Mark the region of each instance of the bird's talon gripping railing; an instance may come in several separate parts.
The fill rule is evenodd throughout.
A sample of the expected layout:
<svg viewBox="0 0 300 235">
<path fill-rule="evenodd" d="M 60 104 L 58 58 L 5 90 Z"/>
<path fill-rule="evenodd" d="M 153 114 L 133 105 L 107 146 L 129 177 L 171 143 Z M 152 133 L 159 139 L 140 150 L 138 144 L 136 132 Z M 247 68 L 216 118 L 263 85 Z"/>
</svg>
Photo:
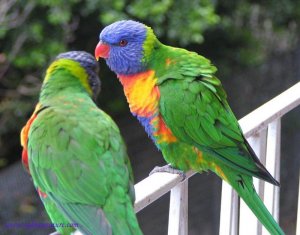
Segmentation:
<svg viewBox="0 0 300 235">
<path fill-rule="evenodd" d="M 295 85 L 249 114 L 239 121 L 245 136 L 270 173 L 278 180 L 280 171 L 280 139 L 281 117 L 288 112 L 296 107 L 300 104 L 300 82 Z M 170 199 L 169 218 L 168 235 L 188 235 L 188 180 L 195 172 L 187 172 L 184 182 L 180 175 L 167 173 L 155 173 L 151 175 L 135 185 L 136 198 L 135 205 L 135 211 L 138 212 L 171 190 Z M 256 234 L 268 234 L 245 204 L 239 202 L 238 196 L 226 182 L 223 182 L 222 189 L 220 224 L 219 235 Z M 279 218 L 279 188 L 259 180 L 255 179 L 254 184 L 260 196 L 265 199 L 265 204 L 276 220 Z M 299 235 L 300 229 L 299 218 L 300 209 L 299 204 L 300 196 L 299 194 L 298 207 L 298 215 L 297 230 Z"/>
</svg>

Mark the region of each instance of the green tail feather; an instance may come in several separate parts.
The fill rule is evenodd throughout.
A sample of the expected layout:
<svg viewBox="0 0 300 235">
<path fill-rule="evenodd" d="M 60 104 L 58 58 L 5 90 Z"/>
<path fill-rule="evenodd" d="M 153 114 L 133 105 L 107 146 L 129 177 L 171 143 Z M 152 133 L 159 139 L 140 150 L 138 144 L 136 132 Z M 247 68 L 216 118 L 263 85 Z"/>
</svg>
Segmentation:
<svg viewBox="0 0 300 235">
<path fill-rule="evenodd" d="M 278 224 L 274 219 L 268 210 L 265 206 L 260 198 L 256 192 L 254 187 L 253 184 L 252 177 L 246 176 L 248 175 L 235 174 L 235 175 L 234 179 L 233 177 L 228 178 L 228 181 L 231 185 L 237 192 L 239 195 L 256 216 L 259 220 L 270 233 L 270 234 L 275 235 L 283 235 L 284 233 L 283 231 Z"/>
</svg>

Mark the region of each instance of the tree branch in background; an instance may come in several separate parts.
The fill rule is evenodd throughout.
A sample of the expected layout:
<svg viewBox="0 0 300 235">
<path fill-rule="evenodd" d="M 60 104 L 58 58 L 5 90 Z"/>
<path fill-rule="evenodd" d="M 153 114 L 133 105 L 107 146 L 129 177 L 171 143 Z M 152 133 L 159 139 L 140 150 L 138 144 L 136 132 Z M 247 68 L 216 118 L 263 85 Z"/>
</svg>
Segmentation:
<svg viewBox="0 0 300 235">
<path fill-rule="evenodd" d="M 16 8 L 17 4 L 17 0 L 1 0 L 0 3 L 1 6 L 0 11 L 0 25 L 2 25 L 6 27 L 6 29 L 10 29 L 18 27 L 22 25 L 26 20 L 34 8 L 35 7 L 35 3 L 31 1 L 27 3 L 23 9 L 24 9 L 21 13 L 20 9 L 21 7 Z"/>
<path fill-rule="evenodd" d="M 18 37 L 14 44 L 13 44 L 11 52 L 9 55 L 10 59 L 10 62 L 6 57 L 5 59 L 5 63 L 0 68 L 0 81 L 4 76 L 5 74 L 8 70 L 10 66 L 11 62 L 15 58 L 22 47 L 27 38 L 27 33 L 23 32 L 22 32 Z"/>
<path fill-rule="evenodd" d="M 0 11 L 0 26 L 2 25 L 7 30 L 19 27 L 24 23 L 36 5 L 32 2 L 28 2 L 25 6 L 24 9 L 21 13 L 19 8 L 16 7 L 18 1 L 14 0 L 1 0 L 0 3 L 1 6 Z M 27 38 L 27 34 L 23 31 L 21 31 L 13 45 L 9 51 L 8 55 L 0 54 L 1 58 L 0 63 L 1 67 L 0 68 L 0 81 L 4 77 L 9 68 L 11 63 L 10 61 L 13 61 L 21 49 Z"/>
</svg>

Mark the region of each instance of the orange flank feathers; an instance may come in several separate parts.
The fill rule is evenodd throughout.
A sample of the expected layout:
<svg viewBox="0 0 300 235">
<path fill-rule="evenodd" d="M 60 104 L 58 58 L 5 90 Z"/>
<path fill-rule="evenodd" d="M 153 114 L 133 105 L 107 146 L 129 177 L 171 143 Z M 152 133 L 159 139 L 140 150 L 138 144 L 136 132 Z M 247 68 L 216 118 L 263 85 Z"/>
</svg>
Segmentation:
<svg viewBox="0 0 300 235">
<path fill-rule="evenodd" d="M 173 63 L 173 64 L 177 63 L 169 58 L 167 58 L 165 62 L 167 68 L 168 67 Z"/>
<path fill-rule="evenodd" d="M 41 198 L 47 198 L 47 194 L 43 192 L 42 192 L 40 188 L 37 188 L 38 193 Z"/>
<path fill-rule="evenodd" d="M 167 58 L 166 61 L 166 66 L 168 67 L 171 63 L 171 62 L 170 58 Z"/>
<path fill-rule="evenodd" d="M 39 104 L 37 104 L 35 109 L 32 115 L 23 128 L 21 132 L 21 144 L 23 148 L 22 155 L 22 162 L 27 171 L 29 172 L 28 157 L 27 150 L 27 146 L 28 136 L 31 125 L 37 116 L 37 111 L 40 109 L 41 105 Z"/>
<path fill-rule="evenodd" d="M 197 147 L 193 146 L 193 150 L 197 155 L 197 163 L 200 164 L 201 164 L 205 161 L 203 157 L 203 154 Z"/>
<path fill-rule="evenodd" d="M 217 174 L 218 175 L 224 180 L 228 182 L 228 180 L 226 176 L 220 166 L 219 166 L 214 163 L 213 164 L 212 162 L 211 167 L 215 169 L 215 171 Z"/>
<path fill-rule="evenodd" d="M 163 143 L 172 143 L 177 141 L 177 139 L 166 125 L 161 115 L 159 115 L 157 116 L 151 120 L 151 124 L 153 125 L 156 130 L 153 134 L 154 134 L 154 137 L 157 137 L 157 142 L 158 144 Z"/>
</svg>

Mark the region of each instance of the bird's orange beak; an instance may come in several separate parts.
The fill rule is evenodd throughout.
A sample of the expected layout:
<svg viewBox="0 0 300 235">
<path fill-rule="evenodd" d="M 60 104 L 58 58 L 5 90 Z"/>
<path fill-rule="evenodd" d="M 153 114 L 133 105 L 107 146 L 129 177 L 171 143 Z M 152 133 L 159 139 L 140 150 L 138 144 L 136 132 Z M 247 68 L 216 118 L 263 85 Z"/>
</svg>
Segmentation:
<svg viewBox="0 0 300 235">
<path fill-rule="evenodd" d="M 97 60 L 98 61 L 100 57 L 104 58 L 108 58 L 109 56 L 110 48 L 108 44 L 104 43 L 101 41 L 100 40 L 95 49 L 95 57 Z"/>
</svg>

